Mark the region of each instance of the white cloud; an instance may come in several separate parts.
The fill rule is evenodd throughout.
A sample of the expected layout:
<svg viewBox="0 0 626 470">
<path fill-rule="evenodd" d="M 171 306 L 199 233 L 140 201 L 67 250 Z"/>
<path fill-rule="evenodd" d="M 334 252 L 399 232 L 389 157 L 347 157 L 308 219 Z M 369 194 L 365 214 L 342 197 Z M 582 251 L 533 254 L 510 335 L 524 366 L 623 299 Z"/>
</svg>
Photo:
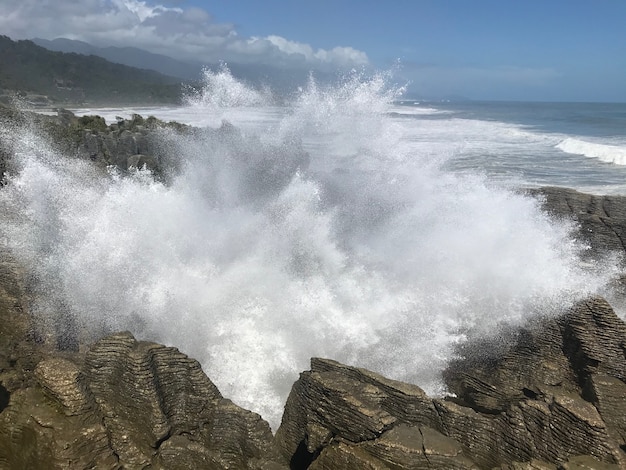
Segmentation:
<svg viewBox="0 0 626 470">
<path fill-rule="evenodd" d="M 273 35 L 263 38 L 268 41 L 282 52 L 289 55 L 300 55 L 308 62 L 317 62 L 328 64 L 333 64 L 337 66 L 343 67 L 367 65 L 368 61 L 367 55 L 363 52 L 349 47 L 336 47 L 329 51 L 322 49 L 314 50 L 310 45 L 302 43 L 291 41 L 276 35 Z"/>
<path fill-rule="evenodd" d="M 179 14 L 183 13 L 182 9 L 174 8 L 166 8 L 162 6 L 148 6 L 145 1 L 129 0 L 112 0 L 115 5 L 121 10 L 127 9 L 136 15 L 142 23 L 147 19 L 169 11 L 175 12 Z"/>
<path fill-rule="evenodd" d="M 213 63 L 219 61 L 266 64 L 327 70 L 335 68 L 348 68 L 368 64 L 368 57 L 364 52 L 348 47 L 336 47 L 330 50 L 314 49 L 311 45 L 288 40 L 279 36 L 247 38 L 239 35 L 233 24 L 215 22 L 208 11 L 195 7 L 186 8 L 156 4 L 146 0 L 53 0 L 45 2 L 38 0 L 2 0 L 0 4 L 0 32 L 14 39 L 28 39 L 38 37 L 49 39 L 60 37 L 81 40 L 99 46 L 132 46 L 182 59 Z M 176 5 L 177 2 L 168 1 L 168 5 Z"/>
</svg>

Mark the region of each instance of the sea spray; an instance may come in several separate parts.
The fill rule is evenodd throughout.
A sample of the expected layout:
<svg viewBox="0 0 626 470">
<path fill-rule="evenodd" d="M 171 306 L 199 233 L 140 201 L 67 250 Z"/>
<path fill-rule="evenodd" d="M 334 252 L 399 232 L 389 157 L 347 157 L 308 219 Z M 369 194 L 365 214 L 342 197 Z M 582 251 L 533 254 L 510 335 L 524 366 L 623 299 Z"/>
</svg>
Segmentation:
<svg viewBox="0 0 626 470">
<path fill-rule="evenodd" d="M 217 109 L 221 108 L 262 106 L 271 104 L 274 100 L 270 89 L 257 90 L 241 82 L 234 78 L 225 64 L 221 64 L 220 68 L 216 72 L 206 67 L 202 72 L 202 86 L 198 88 L 188 86 L 185 91 L 184 96 L 184 100 L 188 107 L 200 107 L 204 109 Z"/>
<path fill-rule="evenodd" d="M 327 357 L 376 371 L 393 378 L 413 382 L 434 393 L 442 392 L 440 373 L 455 352 L 455 346 L 469 336 L 496 332 L 499 325 L 517 325 L 533 315 L 556 313 L 587 294 L 600 291 L 616 273 L 615 264 L 581 265 L 579 256 L 584 247 L 569 236 L 574 226 L 550 219 L 533 199 L 498 187 L 479 175 L 455 175 L 441 170 L 442 159 L 418 155 L 402 140 L 403 127 L 387 115 L 398 92 L 381 76 L 368 79 L 353 74 L 336 87 L 320 87 L 313 82 L 284 111 L 282 117 L 243 132 L 227 126 L 220 131 L 196 132 L 193 137 L 165 132 L 161 138 L 180 163 L 163 184 L 144 171 L 99 176 L 84 162 L 56 155 L 43 138 L 26 129 L 13 132 L 19 169 L 0 192 L 1 207 L 15 215 L 3 227 L 14 250 L 21 256 L 40 287 L 35 309 L 39 318 L 58 323 L 69 317 L 78 330 L 97 336 L 109 331 L 128 329 L 138 337 L 174 345 L 197 359 L 222 392 L 240 405 L 260 413 L 276 428 L 289 388 L 312 356 Z M 215 85 L 244 87 L 224 76 L 210 84 L 213 93 L 237 98 L 208 103 L 207 114 L 255 103 L 256 95 L 215 89 Z M 207 102 L 202 92 L 192 104 L 198 113 Z M 241 102 L 240 96 L 253 96 L 252 103 Z"/>
</svg>

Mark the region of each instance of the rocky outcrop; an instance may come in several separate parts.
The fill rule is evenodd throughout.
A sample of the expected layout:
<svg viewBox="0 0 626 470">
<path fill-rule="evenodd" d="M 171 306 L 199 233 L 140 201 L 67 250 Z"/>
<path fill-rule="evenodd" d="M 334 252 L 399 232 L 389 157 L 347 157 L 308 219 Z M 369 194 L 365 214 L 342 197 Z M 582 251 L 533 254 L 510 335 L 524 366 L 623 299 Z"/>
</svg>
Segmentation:
<svg viewBox="0 0 626 470">
<path fill-rule="evenodd" d="M 0 252 L 0 468 L 97 468 L 388 469 L 609 469 L 626 468 L 626 326 L 603 298 L 586 299 L 563 316 L 540 318 L 515 331 L 505 332 L 496 339 L 475 339 L 458 350 L 459 359 L 450 364 L 443 377 L 452 396 L 442 399 L 428 397 L 418 386 L 390 380 L 372 372 L 316 357 L 292 388 L 279 430 L 273 437 L 265 420 L 224 398 L 196 362 L 174 348 L 135 339 L 128 331 L 109 335 L 89 347 L 77 344 L 76 351 L 53 350 L 49 341 L 40 341 L 32 326 L 23 281 L 24 273 L 8 253 Z M 163 170 L 163 150 L 151 134 L 162 123 L 137 116 L 108 125 L 99 117 L 79 118 L 63 110 L 58 116 L 38 122 L 76 155 L 104 166 L 116 165 L 122 172 L 146 166 L 158 176 Z M 581 227 L 580 237 L 591 246 L 588 256 L 598 258 L 608 251 L 625 252 L 626 198 L 588 195 L 561 188 L 543 188 L 531 191 L 553 215 L 574 219 Z M 260 198 L 268 180 L 280 187 L 292 170 L 272 166 L 242 145 L 240 158 L 250 166 L 250 199 Z M 223 139 L 239 139 L 237 132 L 228 125 L 213 131 Z M 173 124 L 172 132 L 193 132 Z M 287 160 L 284 166 L 306 164 L 302 161 Z M 0 166 L 7 163 L 0 147 Z"/>
<path fill-rule="evenodd" d="M 590 248 L 589 256 L 596 256 L 612 251 L 622 253 L 626 253 L 626 196 L 591 195 L 566 188 L 550 187 L 544 187 L 529 191 L 531 194 L 541 199 L 544 209 L 553 215 L 558 217 L 572 219 L 580 225 L 578 236 L 589 244 Z"/>
<path fill-rule="evenodd" d="M 366 370 L 345 366 L 331 360 L 315 358 L 311 362 L 311 370 L 303 373 L 293 387 L 287 402 L 281 425 L 276 434 L 277 441 L 284 455 L 289 458 L 292 468 L 369 468 L 373 469 L 394 468 L 428 468 L 430 460 L 437 461 L 441 468 L 471 468 L 473 463 L 459 443 L 446 437 L 432 425 L 438 420 L 438 413 L 433 402 L 419 387 L 390 380 Z"/>
<path fill-rule="evenodd" d="M 145 118 L 135 113 L 130 119 L 118 118 L 116 123 L 108 125 L 101 116 L 84 116 L 78 117 L 66 110 L 59 110 L 57 117 L 46 121 L 42 126 L 52 140 L 60 145 L 63 153 L 92 161 L 97 165 L 103 167 L 115 167 L 122 171 L 147 168 L 157 175 L 161 174 L 170 150 L 163 139 L 164 131 L 179 133 L 200 132 L 187 126 L 172 122 L 166 123 L 153 117 Z"/>
<path fill-rule="evenodd" d="M 444 377 L 454 397 L 432 400 L 417 386 L 391 380 L 369 371 L 316 357 L 292 388 L 277 436 L 272 436 L 268 425 L 258 415 L 244 410 L 223 397 L 194 361 L 174 348 L 135 340 L 129 332 L 106 336 L 83 353 L 58 353 L 32 341 L 23 302 L 17 267 L 5 259 L 1 278 L 3 326 L 0 379 L 0 468 L 112 468 L 405 469 L 424 468 L 459 469 L 479 468 L 542 469 L 623 468 L 626 464 L 626 326 L 603 299 L 588 299 L 562 317 L 542 319 L 509 336 L 509 347 L 494 349 L 488 340 L 471 343 L 459 352 L 464 357 L 451 364 Z"/>
<path fill-rule="evenodd" d="M 9 404 L 11 394 L 17 390 L 33 383 L 32 373 L 42 354 L 34 340 L 31 322 L 27 310 L 27 303 L 24 293 L 24 274 L 19 264 L 4 249 L 0 247 L 0 408 L 0 412 Z"/>
<path fill-rule="evenodd" d="M 130 333 L 119 333 L 102 339 L 92 346 L 81 362 L 75 357 L 47 357 L 38 364 L 34 372 L 37 383 L 12 393 L 10 405 L 0 416 L 0 463 L 7 464 L 1 468 L 216 468 L 286 468 L 275 446 L 269 425 L 256 414 L 242 409 L 223 397 L 202 371 L 200 365 L 174 348 L 135 340 Z"/>
<path fill-rule="evenodd" d="M 56 116 L 48 116 L 0 107 L 0 124 L 4 120 L 21 125 L 11 127 L 18 128 L 25 123 L 43 131 L 56 146 L 61 154 L 90 161 L 100 168 L 114 168 L 123 174 L 139 169 L 148 169 L 157 180 L 166 182 L 181 169 L 184 164 L 178 157 L 180 147 L 176 137 L 182 135 L 194 137 L 194 141 L 206 144 L 199 152 L 221 152 L 220 147 L 226 145 L 228 149 L 227 156 L 241 171 L 240 197 L 244 200 L 254 203 L 265 198 L 270 193 L 287 185 L 297 170 L 307 168 L 310 156 L 303 150 L 301 143 L 295 139 L 289 139 L 282 145 L 263 144 L 260 140 L 245 136 L 233 125 L 224 120 L 219 128 L 196 128 L 175 122 L 164 122 L 152 116 L 145 118 L 135 113 L 130 119 L 117 118 L 117 122 L 108 125 L 101 116 L 77 116 L 67 110 L 59 109 Z M 2 135 L 0 126 L 0 170 L 6 169 L 11 151 Z M 3 152 L 5 145 L 9 150 Z"/>
<path fill-rule="evenodd" d="M 21 128 L 33 129 L 49 138 L 50 144 L 58 149 L 59 153 L 67 156 L 91 161 L 100 168 L 114 167 L 123 173 L 129 170 L 148 168 L 157 177 L 163 176 L 164 167 L 171 164 L 171 154 L 175 153 L 166 137 L 169 135 L 210 132 L 218 133 L 218 130 L 200 130 L 175 122 L 164 122 L 152 116 L 145 118 L 135 113 L 130 119 L 117 118 L 117 122 L 109 124 L 100 116 L 77 116 L 65 109 L 59 109 L 56 116 L 40 114 L 0 105 L 0 176 L 11 167 L 12 142 Z"/>
<path fill-rule="evenodd" d="M 288 467 L 276 446 L 268 424 L 257 415 L 241 408 L 224 398 L 202 370 L 199 363 L 171 347 L 136 340 L 130 333 L 120 333 L 105 337 L 81 353 L 61 352 L 38 340 L 33 331 L 24 284 L 24 274 L 17 263 L 4 251 L 0 252 L 0 469 L 26 469 L 149 468 L 174 469 L 203 468 L 279 469 Z"/>
<path fill-rule="evenodd" d="M 452 396 L 445 399 L 430 399 L 418 387 L 391 381 L 366 370 L 350 367 L 325 359 L 312 359 L 310 371 L 302 373 L 292 390 L 276 438 L 285 457 L 290 459 L 293 468 L 366 468 L 370 469 L 433 468 L 565 469 L 599 468 L 626 468 L 626 361 L 626 326 L 604 299 L 588 299 L 561 317 L 539 319 L 523 328 L 495 339 L 474 340 L 458 351 L 461 358 L 449 365 L 444 377 Z M 574 220 L 581 228 L 579 235 L 590 247 L 588 257 L 598 259 L 608 252 L 625 253 L 626 198 L 617 196 L 593 196 L 562 188 L 542 188 L 531 191 L 554 216 Z"/>
<path fill-rule="evenodd" d="M 582 256 L 588 260 L 600 260 L 608 254 L 616 255 L 621 258 L 624 274 L 614 282 L 611 300 L 626 304 L 626 196 L 612 195 L 595 195 L 583 193 L 568 188 L 554 187 L 544 187 L 530 190 L 529 193 L 540 200 L 544 209 L 554 217 L 574 221 L 577 227 L 575 234 L 589 249 Z"/>
<path fill-rule="evenodd" d="M 310 371 L 302 373 L 292 390 L 276 438 L 284 456 L 291 459 L 292 468 L 330 469 L 337 468 L 509 468 L 624 468 L 626 464 L 626 382 L 626 326 L 603 299 L 591 299 L 580 304 L 563 317 L 543 319 L 516 334 L 508 348 L 492 358 L 482 352 L 490 350 L 488 341 L 466 346 L 466 359 L 455 361 L 446 372 L 446 381 L 453 398 L 430 400 L 419 387 L 392 381 L 365 370 L 346 366 L 327 359 L 312 359 Z"/>
</svg>

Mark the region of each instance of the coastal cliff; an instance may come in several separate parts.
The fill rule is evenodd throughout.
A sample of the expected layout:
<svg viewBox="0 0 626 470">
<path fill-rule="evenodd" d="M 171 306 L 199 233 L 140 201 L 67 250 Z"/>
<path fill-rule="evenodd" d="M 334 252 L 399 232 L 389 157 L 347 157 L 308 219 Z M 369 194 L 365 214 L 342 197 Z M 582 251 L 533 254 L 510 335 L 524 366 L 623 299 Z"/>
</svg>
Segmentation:
<svg viewBox="0 0 626 470">
<path fill-rule="evenodd" d="M 261 416 L 239 407 L 223 396 L 195 361 L 174 348 L 135 339 L 128 331 L 109 334 L 95 342 L 61 350 L 41 336 L 29 312 L 28 274 L 6 249 L 0 257 L 0 468 L 132 468 L 367 469 L 460 468 L 541 469 L 625 468 L 626 456 L 626 325 L 604 298 L 585 299 L 558 317 L 545 315 L 502 337 L 465 342 L 444 373 L 448 398 L 430 398 L 419 386 L 393 381 L 369 371 L 322 358 L 312 358 L 310 370 L 303 372 L 292 388 L 281 423 L 274 436 Z M 50 133 L 73 154 L 100 167 L 116 166 L 121 172 L 144 166 L 165 178 L 166 150 L 159 147 L 152 131 L 166 127 L 173 132 L 196 132 L 186 127 L 137 117 L 108 125 L 96 117 L 82 119 L 62 111 L 58 117 L 41 118 Z M 563 188 L 542 188 L 530 191 L 553 216 L 572 220 L 580 226 L 579 237 L 589 245 L 587 256 L 592 260 L 610 251 L 626 254 L 626 196 L 591 196 Z M 616 281 L 615 302 L 624 292 L 624 278 Z M 10 168 L 9 151 L 4 151 L 0 164 Z M 233 131 L 226 125 L 219 132 L 226 134 Z"/>
</svg>

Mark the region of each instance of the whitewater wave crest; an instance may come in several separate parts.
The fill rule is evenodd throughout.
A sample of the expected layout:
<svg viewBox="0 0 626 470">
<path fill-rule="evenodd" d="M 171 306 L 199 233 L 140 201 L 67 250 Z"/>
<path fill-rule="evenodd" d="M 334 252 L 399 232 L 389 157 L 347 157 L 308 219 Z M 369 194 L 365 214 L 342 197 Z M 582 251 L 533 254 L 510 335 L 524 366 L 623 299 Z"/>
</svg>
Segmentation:
<svg viewBox="0 0 626 470">
<path fill-rule="evenodd" d="M 566 138 L 555 146 L 566 153 L 575 154 L 598 159 L 605 162 L 620 165 L 626 165 L 626 147 L 622 146 L 604 144 L 589 142 L 573 138 Z"/>
</svg>

